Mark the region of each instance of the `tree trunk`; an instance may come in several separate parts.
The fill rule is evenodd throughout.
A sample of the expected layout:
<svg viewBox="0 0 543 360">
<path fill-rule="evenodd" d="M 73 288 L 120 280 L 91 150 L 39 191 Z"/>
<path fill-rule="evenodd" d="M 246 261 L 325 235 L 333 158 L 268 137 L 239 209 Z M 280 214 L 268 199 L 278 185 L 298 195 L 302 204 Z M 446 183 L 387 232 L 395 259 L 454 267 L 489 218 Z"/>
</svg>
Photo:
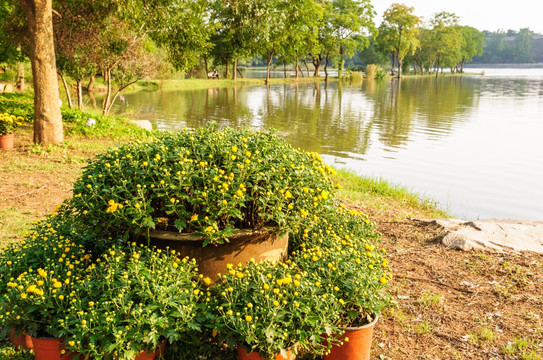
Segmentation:
<svg viewBox="0 0 543 360">
<path fill-rule="evenodd" d="M 238 58 L 234 59 L 233 64 L 233 69 L 232 80 L 236 80 L 237 76 L 237 59 Z"/>
<path fill-rule="evenodd" d="M 207 79 L 209 79 L 209 77 L 208 60 L 207 55 L 204 55 L 205 71 Z"/>
<path fill-rule="evenodd" d="M 20 92 L 24 92 L 25 90 L 24 68 L 24 64 L 21 62 L 20 62 L 17 67 L 17 76 L 16 87 Z"/>
<path fill-rule="evenodd" d="M 68 105 L 71 110 L 73 107 L 71 95 L 69 87 L 65 78 L 62 73 L 61 75 L 60 73 L 61 80 L 62 80 L 65 91 L 67 98 Z"/>
<path fill-rule="evenodd" d="M 398 63 L 398 69 L 397 78 L 400 78 L 401 76 L 402 65 L 403 59 L 402 59 L 398 57 L 397 59 Z"/>
<path fill-rule="evenodd" d="M 225 79 L 228 79 L 230 76 L 229 64 L 229 60 L 225 60 L 225 69 L 226 67 Z"/>
<path fill-rule="evenodd" d="M 283 64 L 284 78 L 287 78 L 286 69 L 286 60 Z"/>
<path fill-rule="evenodd" d="M 342 78 L 342 74 L 344 70 L 344 65 L 343 50 L 343 46 L 340 46 L 340 48 L 339 55 L 340 55 L 338 73 L 338 78 L 340 79 Z M 328 59 L 327 60 L 328 62 Z"/>
<path fill-rule="evenodd" d="M 245 78 L 244 77 L 240 69 L 239 68 L 238 66 L 236 69 L 239 74 L 241 78 Z"/>
<path fill-rule="evenodd" d="M 326 55 L 325 60 L 324 73 L 325 71 L 325 81 L 328 82 L 328 73 L 327 68 L 329 61 L 329 51 Z"/>
<path fill-rule="evenodd" d="M 273 51 L 269 51 L 268 49 L 267 54 L 267 58 L 268 56 L 267 63 L 267 71 L 265 83 L 268 84 L 269 84 L 270 76 L 270 71 L 271 63 L 273 59 Z"/>
<path fill-rule="evenodd" d="M 303 62 L 305 66 L 307 74 L 307 78 L 308 77 L 310 76 L 309 72 L 309 68 L 307 64 L 307 62 L 304 58 Z"/>
<path fill-rule="evenodd" d="M 87 90 L 89 93 L 94 91 L 95 77 L 94 73 L 93 75 L 90 76 L 89 81 L 87 88 Z"/>
<path fill-rule="evenodd" d="M 461 63 L 460 73 L 464 73 L 464 67 L 465 61 L 465 57 L 463 57 Z"/>
<path fill-rule="evenodd" d="M 78 107 L 81 111 L 83 108 L 83 103 L 82 84 L 82 79 L 78 79 L 76 82 L 77 88 L 77 93 Z"/>
<path fill-rule="evenodd" d="M 298 76 L 299 64 L 298 52 L 296 49 L 296 54 L 295 71 L 295 79 L 298 80 Z M 303 73 L 302 74 L 303 76 Z"/>
<path fill-rule="evenodd" d="M 314 73 L 314 77 L 318 77 L 319 71 L 320 71 L 320 67 L 322 63 L 322 59 L 320 55 L 320 53 L 317 57 L 313 57 L 313 61 L 312 61 L 315 68 Z"/>
<path fill-rule="evenodd" d="M 106 96 L 104 97 L 103 106 L 103 112 L 102 110 L 103 115 L 108 115 L 109 110 L 110 106 L 111 96 L 111 68 L 107 68 L 105 72 L 105 78 L 107 86 Z"/>
<path fill-rule="evenodd" d="M 34 143 L 45 145 L 62 143 L 64 139 L 60 106 L 59 91 L 56 67 L 56 61 L 54 45 L 52 17 L 52 0 L 20 0 L 26 16 L 29 31 L 30 49 L 30 58 L 32 66 L 34 93 Z"/>
</svg>

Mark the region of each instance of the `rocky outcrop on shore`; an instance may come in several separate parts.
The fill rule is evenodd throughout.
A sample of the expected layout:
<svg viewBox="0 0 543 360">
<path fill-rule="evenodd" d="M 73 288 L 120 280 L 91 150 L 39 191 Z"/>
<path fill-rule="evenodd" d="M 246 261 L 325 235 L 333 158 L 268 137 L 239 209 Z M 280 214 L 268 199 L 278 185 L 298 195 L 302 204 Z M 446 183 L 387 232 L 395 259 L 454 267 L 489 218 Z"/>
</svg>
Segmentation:
<svg viewBox="0 0 543 360">
<path fill-rule="evenodd" d="M 530 251 L 543 254 L 543 221 L 535 221 L 504 219 L 489 219 L 472 221 L 468 221 L 456 219 L 439 219 L 435 220 L 423 220 L 426 222 L 434 223 L 442 227 L 445 234 L 441 242 L 449 248 L 467 251 L 472 250 L 485 250 L 504 253 L 511 252 L 516 253 L 526 251 Z"/>
</svg>

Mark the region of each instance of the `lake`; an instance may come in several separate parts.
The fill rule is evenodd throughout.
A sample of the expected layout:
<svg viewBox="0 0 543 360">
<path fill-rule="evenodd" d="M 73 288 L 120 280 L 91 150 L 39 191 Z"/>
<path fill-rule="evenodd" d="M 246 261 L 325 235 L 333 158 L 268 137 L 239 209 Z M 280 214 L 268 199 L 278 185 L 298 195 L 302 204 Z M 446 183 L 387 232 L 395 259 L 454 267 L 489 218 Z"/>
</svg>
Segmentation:
<svg viewBox="0 0 543 360">
<path fill-rule="evenodd" d="M 243 86 L 200 90 L 146 91 L 125 95 L 126 101 L 115 105 L 114 113 L 132 112 L 140 119 L 148 119 L 159 129 L 177 131 L 185 127 L 194 128 L 214 122 L 226 126 L 260 129 L 274 128 L 280 131 L 293 146 L 320 153 L 326 162 L 339 168 L 348 168 L 359 174 L 383 178 L 434 200 L 453 215 L 468 220 L 480 218 L 510 218 L 543 220 L 543 69 L 467 69 L 471 72 L 485 74 L 459 77 L 390 79 L 383 81 L 312 83 L 264 86 Z"/>
</svg>

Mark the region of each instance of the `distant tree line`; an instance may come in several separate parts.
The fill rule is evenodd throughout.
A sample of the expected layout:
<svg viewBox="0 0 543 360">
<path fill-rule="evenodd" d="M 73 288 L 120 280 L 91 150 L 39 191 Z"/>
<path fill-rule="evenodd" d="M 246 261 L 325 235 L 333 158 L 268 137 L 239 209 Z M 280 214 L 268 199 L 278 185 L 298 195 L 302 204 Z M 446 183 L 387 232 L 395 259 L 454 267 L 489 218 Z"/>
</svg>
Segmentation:
<svg viewBox="0 0 543 360">
<path fill-rule="evenodd" d="M 506 32 L 502 30 L 494 32 L 485 31 L 485 40 L 484 51 L 482 55 L 474 57 L 473 63 L 499 64 L 516 63 L 516 64 L 525 63 L 539 63 L 543 62 L 543 36 L 539 35 L 536 36 L 533 31 L 528 28 L 523 28 L 518 31 L 510 30 Z"/>
</svg>

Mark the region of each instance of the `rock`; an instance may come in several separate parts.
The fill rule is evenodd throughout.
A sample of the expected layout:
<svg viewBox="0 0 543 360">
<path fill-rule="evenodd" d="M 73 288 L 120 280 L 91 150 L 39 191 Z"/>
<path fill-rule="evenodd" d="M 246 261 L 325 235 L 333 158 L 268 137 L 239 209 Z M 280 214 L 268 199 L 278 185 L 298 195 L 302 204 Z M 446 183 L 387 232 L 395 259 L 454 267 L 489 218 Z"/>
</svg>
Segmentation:
<svg viewBox="0 0 543 360">
<path fill-rule="evenodd" d="M 0 83 L 0 93 L 12 93 L 13 91 L 13 86 L 10 84 L 4 84 Z"/>
<path fill-rule="evenodd" d="M 96 125 L 96 120 L 94 118 L 88 117 L 86 121 L 86 125 L 87 127 L 91 127 L 95 125 Z"/>
<path fill-rule="evenodd" d="M 471 221 L 467 221 L 456 219 L 440 219 L 429 221 L 442 227 L 446 233 L 442 241 L 443 244 L 449 248 L 467 251 L 474 249 L 481 250 L 486 250 L 505 253 L 510 252 L 518 253 L 524 251 L 531 251 L 539 253 L 543 253 L 543 221 L 534 221 L 507 219 L 490 219 Z"/>
<path fill-rule="evenodd" d="M 152 131 L 152 125 L 150 121 L 146 120 L 130 120 L 129 123 L 133 124 L 141 128 L 145 129 L 149 131 Z"/>
</svg>

